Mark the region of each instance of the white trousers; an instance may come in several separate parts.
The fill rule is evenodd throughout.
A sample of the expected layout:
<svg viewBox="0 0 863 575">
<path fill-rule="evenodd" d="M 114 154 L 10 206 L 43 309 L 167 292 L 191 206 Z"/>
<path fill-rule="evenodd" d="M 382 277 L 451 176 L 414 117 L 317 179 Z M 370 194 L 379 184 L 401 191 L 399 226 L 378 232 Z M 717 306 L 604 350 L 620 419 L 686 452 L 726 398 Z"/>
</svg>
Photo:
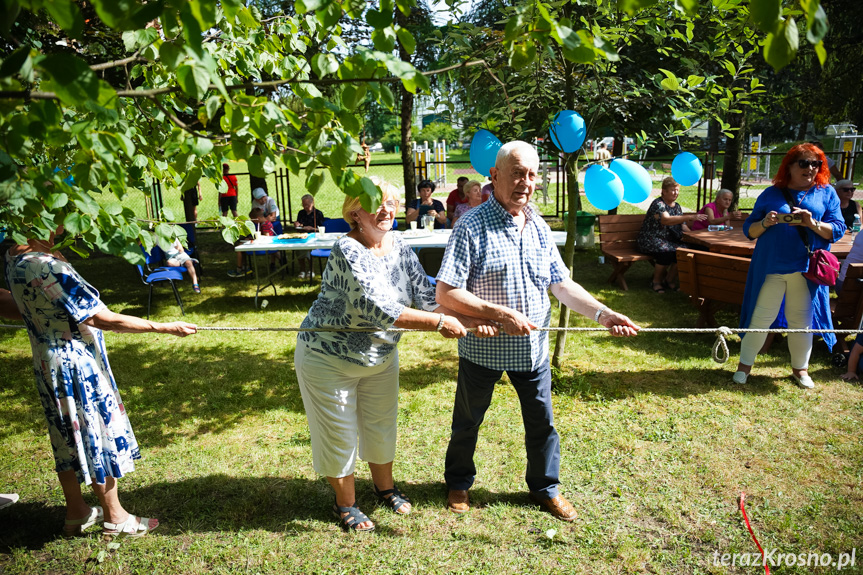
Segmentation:
<svg viewBox="0 0 863 575">
<path fill-rule="evenodd" d="M 749 328 L 768 329 L 777 317 L 784 295 L 785 299 L 785 314 L 789 329 L 803 329 L 810 328 L 812 323 L 812 298 L 809 291 L 807 281 L 800 272 L 789 274 L 767 274 L 758 296 Z M 793 369 L 807 370 L 813 344 L 813 333 L 793 333 L 788 335 L 788 345 Z M 741 344 L 740 363 L 751 366 L 767 337 L 767 333 L 746 333 Z"/>
<path fill-rule="evenodd" d="M 392 358 L 377 366 L 365 367 L 334 357 L 311 351 L 305 342 L 298 339 L 294 358 L 297 376 L 310 430 L 314 470 L 321 475 L 338 478 L 350 475 L 354 472 L 357 456 L 369 463 L 383 464 L 393 462 L 396 448 L 399 376 L 398 351 L 394 352 Z"/>
</svg>

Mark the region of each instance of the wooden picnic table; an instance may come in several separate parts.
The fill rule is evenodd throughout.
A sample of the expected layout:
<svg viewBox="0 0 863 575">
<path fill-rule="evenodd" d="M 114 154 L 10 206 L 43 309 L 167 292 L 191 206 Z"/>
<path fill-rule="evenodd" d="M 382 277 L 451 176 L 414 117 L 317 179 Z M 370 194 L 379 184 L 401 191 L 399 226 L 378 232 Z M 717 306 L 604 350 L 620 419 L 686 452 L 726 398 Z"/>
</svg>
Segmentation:
<svg viewBox="0 0 863 575">
<path fill-rule="evenodd" d="M 712 231 L 706 229 L 690 231 L 683 234 L 683 241 L 690 244 L 705 248 L 710 252 L 747 257 L 751 257 L 755 247 L 757 240 L 750 240 L 743 234 L 742 222 L 734 221 L 734 226 L 732 230 Z M 840 240 L 832 244 L 830 250 L 837 258 L 846 258 L 852 246 L 851 235 L 846 233 Z"/>
</svg>

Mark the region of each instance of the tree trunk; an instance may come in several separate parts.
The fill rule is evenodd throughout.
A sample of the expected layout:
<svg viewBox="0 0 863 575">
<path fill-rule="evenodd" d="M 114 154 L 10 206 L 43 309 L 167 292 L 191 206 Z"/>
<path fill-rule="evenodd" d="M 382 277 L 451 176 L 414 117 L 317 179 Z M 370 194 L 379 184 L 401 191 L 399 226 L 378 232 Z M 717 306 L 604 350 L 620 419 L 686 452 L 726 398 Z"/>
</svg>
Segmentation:
<svg viewBox="0 0 863 575">
<path fill-rule="evenodd" d="M 414 95 L 405 89 L 403 84 L 399 83 L 400 103 L 400 113 L 401 157 L 403 169 L 403 175 L 405 190 L 405 206 L 410 205 L 416 198 L 416 184 L 414 160 L 411 148 L 412 132 L 412 121 L 414 102 Z M 407 18 L 399 9 L 395 9 L 395 21 L 399 26 L 406 27 L 408 23 Z M 411 63 L 411 57 L 399 41 L 399 54 L 402 61 Z"/>
<path fill-rule="evenodd" d="M 716 118 L 711 118 L 708 123 L 708 151 L 715 156 L 719 151 L 719 144 L 721 131 L 719 122 Z"/>
<path fill-rule="evenodd" d="M 804 113 L 800 123 L 796 137 L 796 141 L 802 141 L 806 140 L 808 124 L 810 120 L 810 116 L 808 113 Z"/>
<path fill-rule="evenodd" d="M 564 154 L 565 164 L 567 199 L 569 214 L 567 225 L 567 236 L 563 257 L 564 263 L 571 276 L 573 263 L 576 235 L 577 213 L 581 208 L 580 198 L 577 175 L 577 159 L 579 154 L 578 150 L 572 154 Z M 564 96 L 566 109 L 574 110 L 574 93 L 572 65 L 568 60 L 564 60 L 566 84 Z M 554 367 L 559 369 L 565 349 L 567 332 L 559 331 L 556 338 L 555 347 L 551 362 Z M 559 320 L 559 327 L 567 327 L 569 323 L 570 311 L 568 307 L 561 305 Z"/>
<path fill-rule="evenodd" d="M 738 205 L 741 174 L 744 152 L 746 148 L 746 108 L 741 112 L 730 115 L 728 122 L 734 131 L 734 138 L 727 139 L 720 187 L 734 191 L 733 206 Z"/>
</svg>

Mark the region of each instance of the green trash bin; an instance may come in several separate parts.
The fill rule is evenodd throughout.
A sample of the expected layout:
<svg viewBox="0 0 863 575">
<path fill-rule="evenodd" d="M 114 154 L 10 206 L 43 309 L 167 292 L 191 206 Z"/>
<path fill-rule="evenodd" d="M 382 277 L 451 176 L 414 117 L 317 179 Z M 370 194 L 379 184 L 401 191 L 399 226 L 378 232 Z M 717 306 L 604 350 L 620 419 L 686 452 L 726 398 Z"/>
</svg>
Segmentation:
<svg viewBox="0 0 863 575">
<path fill-rule="evenodd" d="M 576 247 L 593 247 L 595 244 L 594 231 L 594 227 L 596 216 L 588 212 L 578 211 L 576 217 Z M 568 229 L 568 212 L 564 212 L 564 227 Z"/>
</svg>

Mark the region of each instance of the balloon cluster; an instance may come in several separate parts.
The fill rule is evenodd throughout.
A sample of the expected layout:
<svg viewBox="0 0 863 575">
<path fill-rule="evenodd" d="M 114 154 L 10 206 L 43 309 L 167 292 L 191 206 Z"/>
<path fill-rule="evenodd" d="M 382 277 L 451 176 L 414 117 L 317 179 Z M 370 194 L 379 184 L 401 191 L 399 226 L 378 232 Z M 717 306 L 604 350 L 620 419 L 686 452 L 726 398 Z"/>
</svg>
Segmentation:
<svg viewBox="0 0 863 575">
<path fill-rule="evenodd" d="M 591 165 L 585 172 L 584 187 L 588 201 L 599 210 L 611 210 L 618 207 L 622 200 L 636 205 L 649 198 L 652 187 L 650 175 L 641 164 L 625 159 L 617 158 L 611 160 L 608 168 L 598 164 Z M 578 113 L 570 110 L 564 110 L 557 113 L 551 122 L 550 131 L 551 140 L 557 148 L 566 153 L 573 153 L 581 147 L 586 137 L 585 121 Z M 475 134 L 470 147 L 470 161 L 475 170 L 486 177 L 490 175 L 490 168 L 494 166 L 497 153 L 502 144 L 498 138 L 488 130 L 482 129 Z M 700 160 L 692 153 L 682 152 L 672 161 L 672 177 L 682 186 L 695 185 L 701 178 L 703 170 Z"/>
</svg>

